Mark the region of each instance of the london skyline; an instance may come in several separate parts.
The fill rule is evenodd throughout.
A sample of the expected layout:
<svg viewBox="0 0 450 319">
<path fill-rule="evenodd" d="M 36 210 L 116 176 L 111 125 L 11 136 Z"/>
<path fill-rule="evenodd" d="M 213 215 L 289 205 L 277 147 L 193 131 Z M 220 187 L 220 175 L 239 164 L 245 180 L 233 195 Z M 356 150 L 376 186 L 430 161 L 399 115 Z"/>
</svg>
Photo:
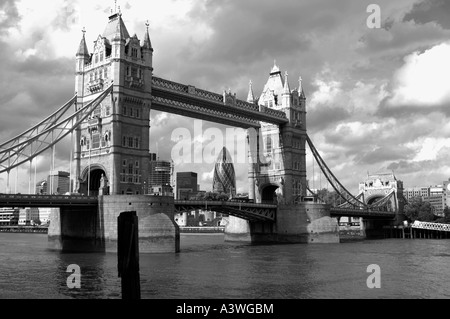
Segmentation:
<svg viewBox="0 0 450 319">
<path fill-rule="evenodd" d="M 128 30 L 142 41 L 147 19 L 154 52 L 154 75 L 219 93 L 229 89 L 244 101 L 248 92 L 248 83 L 252 79 L 255 96 L 259 98 L 275 59 L 282 72 L 287 71 L 291 88 L 297 87 L 300 75 L 307 99 L 307 124 L 308 133 L 327 164 L 342 183 L 350 190 L 355 190 L 368 173 L 392 172 L 408 187 L 438 184 L 450 177 L 450 165 L 447 160 L 450 150 L 450 89 L 446 75 L 450 73 L 450 39 L 449 4 L 441 1 L 376 1 L 381 9 L 381 29 L 367 28 L 367 6 L 372 2 L 350 1 L 293 1 L 267 1 L 164 1 L 118 1 Z M 93 42 L 104 29 L 111 9 L 115 10 L 113 1 L 70 2 L 66 1 L 51 1 L 44 6 L 32 1 L 4 1 L 0 6 L 0 40 L 3 49 L 0 53 L 3 71 L 0 77 L 2 116 L 0 120 L 0 131 L 3 142 L 38 122 L 72 97 L 74 93 L 75 54 L 82 35 L 81 29 L 85 28 L 88 48 L 92 53 Z M 194 132 L 193 119 L 152 111 L 151 152 L 157 152 L 161 159 L 169 160 L 175 141 L 171 141 L 171 133 L 181 126 Z M 202 189 L 211 189 L 214 165 L 191 164 L 178 166 L 175 171 L 197 171 Z M 238 193 L 247 191 L 247 165 L 235 165 Z M 58 169 L 66 170 L 69 162 L 67 145 L 58 146 Z M 48 173 L 48 161 L 41 157 L 38 170 L 43 177 Z M 312 172 L 310 151 L 306 168 L 310 181 Z M 28 177 L 20 177 L 21 189 L 28 189 Z M 204 129 L 211 127 L 227 128 L 217 124 L 203 122 Z M 0 175 L 0 189 L 5 189 L 5 177 Z M 317 188 L 320 179 L 316 174 L 315 183 Z M 28 176 L 25 169 L 20 175 Z"/>
</svg>

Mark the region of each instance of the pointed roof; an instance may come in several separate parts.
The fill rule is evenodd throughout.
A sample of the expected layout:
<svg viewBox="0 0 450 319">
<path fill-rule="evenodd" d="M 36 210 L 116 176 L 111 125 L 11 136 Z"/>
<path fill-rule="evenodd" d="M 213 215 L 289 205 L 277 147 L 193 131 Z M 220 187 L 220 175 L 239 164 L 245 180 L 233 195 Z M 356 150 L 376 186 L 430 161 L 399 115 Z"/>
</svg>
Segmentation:
<svg viewBox="0 0 450 319">
<path fill-rule="evenodd" d="M 149 34 L 149 24 L 147 20 L 146 25 L 146 32 L 144 38 L 144 49 L 152 50 L 152 46 Z"/>
<path fill-rule="evenodd" d="M 276 63 L 276 60 L 274 60 L 274 65 L 272 69 L 270 74 L 273 75 L 271 74 L 281 73 L 280 69 L 279 68 Z"/>
<path fill-rule="evenodd" d="M 129 38 L 130 38 L 130 36 L 126 27 L 123 21 L 120 13 L 115 13 L 109 17 L 109 21 L 102 36 L 111 42 L 115 39 L 117 38 L 121 40 L 125 40 Z"/>
<path fill-rule="evenodd" d="M 300 75 L 299 80 L 299 87 L 298 91 L 300 95 L 301 98 L 306 98 L 303 88 L 302 82 L 302 78 Z"/>
<path fill-rule="evenodd" d="M 283 94 L 289 94 L 291 93 L 288 80 L 288 73 L 286 70 L 285 75 L 285 80 Z"/>
<path fill-rule="evenodd" d="M 79 56 L 89 56 L 88 48 L 87 47 L 85 37 L 85 32 L 86 32 L 83 28 L 83 36 L 81 41 L 76 55 Z"/>
<path fill-rule="evenodd" d="M 249 84 L 249 91 L 248 93 L 247 102 L 252 103 L 254 103 L 255 100 L 252 86 L 252 81 L 250 81 Z"/>
<path fill-rule="evenodd" d="M 265 85 L 262 93 L 259 99 L 259 103 L 260 105 L 264 105 L 266 96 L 269 97 L 273 95 L 281 97 L 284 91 L 284 80 L 281 74 L 280 68 L 276 65 L 276 61 L 275 64 Z"/>
</svg>

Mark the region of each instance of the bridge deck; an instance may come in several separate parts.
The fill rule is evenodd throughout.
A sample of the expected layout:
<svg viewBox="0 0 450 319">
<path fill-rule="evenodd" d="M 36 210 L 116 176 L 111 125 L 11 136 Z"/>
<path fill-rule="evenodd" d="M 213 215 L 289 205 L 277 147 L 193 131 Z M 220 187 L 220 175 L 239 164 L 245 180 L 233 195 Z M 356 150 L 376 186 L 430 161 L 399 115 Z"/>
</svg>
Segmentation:
<svg viewBox="0 0 450 319">
<path fill-rule="evenodd" d="M 333 207 L 330 209 L 330 213 L 331 217 L 352 217 L 375 218 L 386 218 L 391 219 L 395 218 L 396 214 L 395 212 L 385 211 L 378 211 L 363 209 L 357 209 L 343 208 Z"/>
<path fill-rule="evenodd" d="M 277 205 L 260 204 L 236 202 L 224 201 L 191 201 L 175 200 L 175 209 L 178 213 L 190 211 L 198 209 L 213 210 L 220 213 L 227 214 L 248 220 L 255 221 L 264 221 L 275 222 L 277 207 Z"/>
<path fill-rule="evenodd" d="M 63 195 L 31 195 L 9 194 L 0 194 L 0 207 L 36 207 L 45 208 L 64 207 L 68 206 L 75 207 L 94 207 L 98 206 L 98 197 L 94 196 Z"/>
</svg>

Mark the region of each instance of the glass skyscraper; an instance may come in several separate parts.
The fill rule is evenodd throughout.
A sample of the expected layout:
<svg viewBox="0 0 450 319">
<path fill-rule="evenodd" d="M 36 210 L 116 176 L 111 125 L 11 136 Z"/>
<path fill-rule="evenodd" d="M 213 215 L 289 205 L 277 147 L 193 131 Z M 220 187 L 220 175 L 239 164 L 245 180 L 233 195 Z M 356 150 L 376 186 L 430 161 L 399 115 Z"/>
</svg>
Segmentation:
<svg viewBox="0 0 450 319">
<path fill-rule="evenodd" d="M 215 165 L 213 181 L 213 192 L 218 193 L 232 194 L 234 196 L 236 193 L 236 179 L 234 167 L 231 156 L 227 149 L 224 147 L 218 157 L 217 161 Z"/>
</svg>

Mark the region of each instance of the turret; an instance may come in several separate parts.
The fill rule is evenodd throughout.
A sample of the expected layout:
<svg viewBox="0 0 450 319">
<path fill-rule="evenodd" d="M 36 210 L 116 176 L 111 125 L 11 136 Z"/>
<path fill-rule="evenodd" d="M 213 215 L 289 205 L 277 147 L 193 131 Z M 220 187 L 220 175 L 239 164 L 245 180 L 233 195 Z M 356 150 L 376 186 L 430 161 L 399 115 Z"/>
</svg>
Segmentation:
<svg viewBox="0 0 450 319">
<path fill-rule="evenodd" d="M 286 70 L 285 77 L 285 81 L 282 96 L 282 106 L 283 108 L 287 108 L 291 107 L 291 94 L 288 79 L 288 74 Z"/>
<path fill-rule="evenodd" d="M 142 51 L 144 62 L 145 60 L 146 65 L 152 68 L 152 64 L 153 54 L 154 50 L 153 50 L 150 38 L 149 31 L 149 25 L 148 20 L 145 25 L 146 25 L 146 32 L 144 38 L 144 43 L 142 47 Z"/>
<path fill-rule="evenodd" d="M 85 36 L 86 31 L 83 28 L 83 35 L 78 49 L 76 55 L 76 76 L 75 91 L 82 95 L 83 89 L 83 74 L 85 70 L 85 64 L 86 64 L 90 62 L 90 57 L 86 43 Z"/>
<path fill-rule="evenodd" d="M 248 103 L 255 103 L 255 101 L 252 85 L 252 81 L 250 81 L 249 84 L 249 90 L 247 100 Z"/>
</svg>

